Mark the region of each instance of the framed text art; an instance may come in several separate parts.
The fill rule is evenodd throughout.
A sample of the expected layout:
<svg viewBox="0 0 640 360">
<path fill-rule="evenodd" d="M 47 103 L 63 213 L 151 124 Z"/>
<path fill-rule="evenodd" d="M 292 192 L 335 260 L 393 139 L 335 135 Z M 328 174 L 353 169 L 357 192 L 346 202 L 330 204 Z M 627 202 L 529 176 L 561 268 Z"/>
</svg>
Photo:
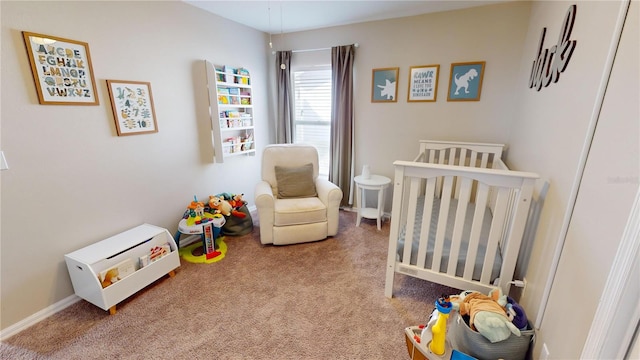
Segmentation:
<svg viewBox="0 0 640 360">
<path fill-rule="evenodd" d="M 485 62 L 483 61 L 479 61 L 477 62 L 452 63 L 451 68 L 447 101 L 479 101 L 481 93 L 484 72 Z"/>
<path fill-rule="evenodd" d="M 437 87 L 439 71 L 439 65 L 425 65 L 421 66 L 414 66 L 410 67 L 409 76 L 409 85 L 407 97 L 407 102 L 435 102 L 437 97 Z"/>
<path fill-rule="evenodd" d="M 99 105 L 88 44 L 83 42 L 22 31 L 38 95 L 39 103 L 47 105 Z"/>
<path fill-rule="evenodd" d="M 371 102 L 397 102 L 397 83 L 399 68 L 395 67 L 396 68 L 381 68 L 372 70 L 372 89 Z"/>
<path fill-rule="evenodd" d="M 118 136 L 132 135 L 146 133 L 154 133 L 158 131 L 150 83 L 133 81 L 107 80 L 107 85 L 109 92 L 112 107 Z"/>
</svg>

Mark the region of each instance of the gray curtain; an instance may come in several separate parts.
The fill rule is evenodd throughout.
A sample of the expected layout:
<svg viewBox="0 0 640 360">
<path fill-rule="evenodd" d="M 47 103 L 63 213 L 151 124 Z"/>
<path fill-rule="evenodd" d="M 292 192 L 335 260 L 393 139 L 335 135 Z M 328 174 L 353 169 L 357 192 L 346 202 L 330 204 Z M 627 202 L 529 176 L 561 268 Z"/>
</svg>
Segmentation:
<svg viewBox="0 0 640 360">
<path fill-rule="evenodd" d="M 354 173 L 354 127 L 353 104 L 353 66 L 355 51 L 354 45 L 332 47 L 332 101 L 330 151 L 330 166 L 328 179 L 342 189 L 344 195 L 340 206 L 346 206 L 353 203 L 351 191 L 351 186 Z"/>
<path fill-rule="evenodd" d="M 276 142 L 280 144 L 293 142 L 293 100 L 291 88 L 291 75 L 290 70 L 292 51 L 277 51 L 275 60 L 277 79 L 277 98 L 276 127 Z"/>
</svg>

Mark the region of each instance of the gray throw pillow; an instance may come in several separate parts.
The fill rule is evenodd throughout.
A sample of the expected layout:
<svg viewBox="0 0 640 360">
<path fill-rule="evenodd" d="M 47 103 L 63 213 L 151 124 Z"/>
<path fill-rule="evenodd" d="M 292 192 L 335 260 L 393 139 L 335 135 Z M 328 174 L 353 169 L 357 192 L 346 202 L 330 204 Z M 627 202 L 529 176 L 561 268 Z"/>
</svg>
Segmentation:
<svg viewBox="0 0 640 360">
<path fill-rule="evenodd" d="M 275 171 L 278 193 L 278 198 L 292 198 L 313 197 L 317 195 L 313 177 L 313 165 L 310 163 L 299 167 L 289 167 L 275 166 Z"/>
</svg>

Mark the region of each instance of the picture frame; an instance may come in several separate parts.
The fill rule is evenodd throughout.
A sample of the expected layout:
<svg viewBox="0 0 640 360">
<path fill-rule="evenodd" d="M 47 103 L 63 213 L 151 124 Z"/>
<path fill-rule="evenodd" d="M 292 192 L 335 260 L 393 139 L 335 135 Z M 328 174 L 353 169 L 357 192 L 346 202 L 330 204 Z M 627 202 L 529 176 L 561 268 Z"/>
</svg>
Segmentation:
<svg viewBox="0 0 640 360">
<path fill-rule="evenodd" d="M 478 61 L 474 62 L 451 63 L 449 86 L 447 101 L 479 101 L 480 99 L 485 66 L 486 61 Z"/>
<path fill-rule="evenodd" d="M 150 82 L 114 80 L 107 80 L 107 85 L 114 115 L 114 119 L 118 136 L 122 136 L 158 132 L 157 122 L 155 113 L 151 87 Z"/>
<path fill-rule="evenodd" d="M 54 36 L 22 31 L 37 92 L 39 103 L 43 105 L 99 105 L 95 80 L 88 43 Z"/>
<path fill-rule="evenodd" d="M 437 99 L 437 90 L 440 65 L 423 65 L 419 66 L 411 66 L 409 70 L 409 78 L 408 85 L 407 102 L 435 102 Z"/>
<path fill-rule="evenodd" d="M 399 69 L 398 67 L 390 67 L 388 68 L 378 68 L 372 70 L 372 83 L 371 102 L 397 102 L 397 85 Z"/>
</svg>

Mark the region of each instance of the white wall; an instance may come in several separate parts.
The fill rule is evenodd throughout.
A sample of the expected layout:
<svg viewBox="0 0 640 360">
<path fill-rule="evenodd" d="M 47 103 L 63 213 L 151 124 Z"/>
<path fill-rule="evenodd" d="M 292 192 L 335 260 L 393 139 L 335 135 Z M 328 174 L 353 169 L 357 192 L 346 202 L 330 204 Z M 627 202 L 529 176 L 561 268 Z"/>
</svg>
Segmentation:
<svg viewBox="0 0 640 360">
<path fill-rule="evenodd" d="M 514 123 L 508 162 L 516 167 L 526 167 L 548 178 L 552 182 L 544 207 L 528 270 L 526 295 L 522 302 L 530 319 L 536 319 L 556 246 L 560 240 L 574 180 L 579 169 L 579 160 L 591 122 L 598 118 L 597 100 L 601 94 L 603 77 L 618 15 L 622 1 L 600 1 L 578 2 L 575 24 L 571 38 L 579 42 L 565 72 L 561 74 L 559 81 L 539 91 L 526 88 L 532 63 L 536 55 L 541 29 L 547 27 L 544 49 L 555 44 L 566 12 L 573 2 L 555 1 L 535 1 L 532 6 L 529 30 L 525 44 L 520 81 L 522 108 Z M 626 52 L 621 53 L 608 89 L 576 205 L 547 309 L 538 334 L 534 358 L 538 358 L 542 344 L 546 343 L 552 359 L 579 358 L 585 340 L 628 217 L 633 199 L 638 188 L 639 161 L 638 94 L 638 27 L 629 24 Z"/>
<path fill-rule="evenodd" d="M 217 63 L 247 67 L 253 75 L 257 143 L 259 150 L 268 142 L 267 111 L 267 38 L 265 34 L 218 17 L 179 1 L 159 2 L 19 2 L 1 1 L 2 39 L 2 124 L 2 146 L 11 169 L 2 172 L 1 319 L 4 328 L 74 294 L 62 255 L 144 222 L 166 227 L 173 233 L 181 216 L 194 195 L 201 199 L 220 192 L 244 193 L 247 200 L 252 201 L 255 182 L 259 172 L 259 157 L 232 158 L 222 164 L 213 164 L 204 59 Z M 89 43 L 100 106 L 39 105 L 21 31 L 41 33 Z M 105 79 L 146 81 L 151 82 L 159 133 L 121 137 L 116 134 Z"/>
<path fill-rule="evenodd" d="M 638 83 L 640 76 L 640 57 L 639 53 L 640 35 L 637 1 L 629 12 L 607 88 L 589 155 L 556 277 L 542 325 L 545 330 L 539 340 L 546 343 L 553 358 L 561 359 L 579 356 L 587 336 L 587 332 L 574 330 L 590 328 L 596 311 L 626 225 L 640 182 L 640 109 L 638 105 L 640 90 Z M 635 280 L 628 283 L 637 290 L 627 290 L 636 298 L 628 307 L 619 306 L 620 313 L 613 331 L 621 331 L 608 334 L 611 340 L 606 344 L 609 349 L 601 358 L 615 358 L 620 344 L 618 339 L 623 339 L 633 312 L 637 306 L 639 282 L 635 271 Z M 565 300 L 573 297 L 581 299 L 571 306 L 571 311 L 566 311 Z M 613 300 L 605 294 L 605 303 Z"/>
<path fill-rule="evenodd" d="M 393 177 L 393 160 L 411 160 L 418 152 L 418 139 L 462 140 L 506 143 L 515 114 L 517 96 L 513 90 L 520 65 L 521 45 L 525 38 L 530 4 L 523 2 L 473 8 L 464 10 L 429 14 L 384 21 L 370 22 L 274 36 L 273 41 L 275 50 L 290 50 L 313 49 L 357 43 L 354 68 L 355 74 L 355 168 L 358 175 L 364 164 L 369 164 L 373 173 Z M 485 74 L 480 102 L 446 102 L 451 62 L 486 61 Z M 428 103 L 407 103 L 409 66 L 440 64 L 437 101 Z M 371 103 L 372 68 L 399 67 L 398 98 L 397 103 Z M 387 196 L 386 212 L 391 212 L 391 192 Z M 310 54 L 294 54 L 293 62 Z"/>
</svg>

